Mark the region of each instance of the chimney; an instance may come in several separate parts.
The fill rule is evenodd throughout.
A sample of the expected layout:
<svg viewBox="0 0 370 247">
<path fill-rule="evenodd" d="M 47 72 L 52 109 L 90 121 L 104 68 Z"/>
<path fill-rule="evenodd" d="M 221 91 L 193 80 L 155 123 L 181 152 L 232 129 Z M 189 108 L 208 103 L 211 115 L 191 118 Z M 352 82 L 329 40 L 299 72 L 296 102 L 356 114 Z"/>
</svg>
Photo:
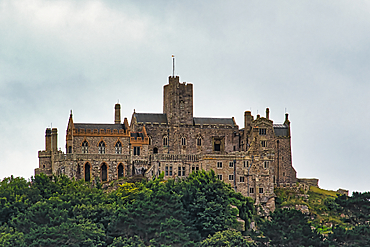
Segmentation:
<svg viewBox="0 0 370 247">
<path fill-rule="evenodd" d="M 251 112 L 249 111 L 245 111 L 244 114 L 244 126 L 245 130 L 249 129 L 251 124 L 251 117 L 252 119 Z"/>
<path fill-rule="evenodd" d="M 51 151 L 58 151 L 58 144 L 57 140 L 58 136 L 57 132 L 57 128 L 52 128 L 51 131 Z"/>
<path fill-rule="evenodd" d="M 288 118 L 289 114 L 287 112 L 285 115 L 285 120 L 284 124 L 290 127 L 290 122 Z"/>
<path fill-rule="evenodd" d="M 45 134 L 45 151 L 51 151 L 51 129 L 49 128 L 47 128 Z"/>
<path fill-rule="evenodd" d="M 120 104 L 116 103 L 118 104 L 115 104 L 115 124 L 120 124 L 121 122 L 121 109 Z"/>
<path fill-rule="evenodd" d="M 269 119 L 269 112 L 270 114 L 269 108 L 266 108 L 266 119 L 270 120 Z"/>
</svg>

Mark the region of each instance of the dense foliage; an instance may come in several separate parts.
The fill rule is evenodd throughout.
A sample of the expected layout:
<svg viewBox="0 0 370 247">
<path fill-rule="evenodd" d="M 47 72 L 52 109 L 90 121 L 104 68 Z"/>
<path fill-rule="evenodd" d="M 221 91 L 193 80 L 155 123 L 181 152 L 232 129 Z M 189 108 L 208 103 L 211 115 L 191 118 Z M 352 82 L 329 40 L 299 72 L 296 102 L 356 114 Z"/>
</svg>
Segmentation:
<svg viewBox="0 0 370 247">
<path fill-rule="evenodd" d="M 65 177 L 54 177 L 50 178 L 45 175 L 38 175 L 28 181 L 22 178 L 5 178 L 0 184 L 0 246 L 175 246 L 197 246 L 202 241 L 220 231 L 240 227 L 236 219 L 237 213 L 248 224 L 253 216 L 253 201 L 238 194 L 228 185 L 217 179 L 213 171 L 192 173 L 188 178 L 179 181 L 158 179 L 134 183 L 123 183 L 118 189 L 108 192 L 102 189 L 100 185 L 94 186 L 87 182 L 70 180 Z"/>
</svg>

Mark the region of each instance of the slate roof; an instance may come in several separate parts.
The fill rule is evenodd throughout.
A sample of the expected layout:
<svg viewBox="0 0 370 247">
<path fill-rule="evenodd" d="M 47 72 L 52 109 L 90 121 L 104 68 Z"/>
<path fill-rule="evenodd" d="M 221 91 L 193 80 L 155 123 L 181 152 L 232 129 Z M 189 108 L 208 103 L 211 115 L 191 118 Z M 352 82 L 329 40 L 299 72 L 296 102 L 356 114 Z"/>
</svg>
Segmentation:
<svg viewBox="0 0 370 247">
<path fill-rule="evenodd" d="M 85 123 L 74 123 L 74 127 L 79 130 L 80 129 L 92 129 L 90 130 L 96 129 L 100 130 L 101 129 L 107 130 L 108 129 L 112 130 L 116 129 L 119 130 L 124 129 L 124 125 L 122 124 L 103 124 Z"/>
<path fill-rule="evenodd" d="M 194 124 L 197 124 L 204 125 L 202 124 L 217 125 L 221 124 L 226 125 L 232 125 L 230 126 L 234 127 L 234 122 L 232 118 L 202 118 L 194 117 L 193 120 Z"/>
<path fill-rule="evenodd" d="M 154 123 L 167 124 L 167 116 L 166 114 L 158 113 L 134 113 L 134 117 L 135 116 L 138 123 L 142 122 L 143 123 L 148 123 L 146 122 Z"/>
<path fill-rule="evenodd" d="M 281 124 L 273 124 L 274 131 L 276 136 L 289 136 L 289 129 L 287 125 Z"/>
</svg>

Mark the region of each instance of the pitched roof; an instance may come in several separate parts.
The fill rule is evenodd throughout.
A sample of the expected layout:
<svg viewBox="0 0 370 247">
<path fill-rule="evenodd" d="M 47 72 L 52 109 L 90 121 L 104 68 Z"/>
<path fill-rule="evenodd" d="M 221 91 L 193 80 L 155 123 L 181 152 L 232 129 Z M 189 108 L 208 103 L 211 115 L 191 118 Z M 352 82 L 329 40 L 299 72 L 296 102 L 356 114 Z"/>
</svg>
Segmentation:
<svg viewBox="0 0 370 247">
<path fill-rule="evenodd" d="M 142 137 L 140 138 L 144 139 L 144 137 L 143 133 L 137 132 L 133 132 L 135 133 L 130 133 L 130 136 L 135 138 L 136 140 L 138 137 Z"/>
<path fill-rule="evenodd" d="M 221 124 L 226 125 L 232 125 L 230 126 L 234 127 L 234 122 L 232 118 L 202 118 L 194 117 L 193 120 L 194 124 L 199 124 L 204 125 L 202 124 L 217 125 Z"/>
<path fill-rule="evenodd" d="M 112 130 L 115 129 L 119 130 L 124 129 L 125 131 L 124 125 L 122 124 L 103 124 L 85 123 L 74 123 L 74 127 L 77 129 L 92 129 L 90 130 L 96 129 L 100 130 L 101 129 L 107 130 L 108 129 Z"/>
<path fill-rule="evenodd" d="M 134 113 L 134 117 L 135 116 L 138 123 L 148 123 L 146 122 L 154 123 L 167 124 L 167 116 L 166 114 L 158 113 Z"/>
<path fill-rule="evenodd" d="M 274 131 L 276 136 L 289 136 L 289 129 L 287 125 L 281 124 L 273 124 Z"/>
</svg>

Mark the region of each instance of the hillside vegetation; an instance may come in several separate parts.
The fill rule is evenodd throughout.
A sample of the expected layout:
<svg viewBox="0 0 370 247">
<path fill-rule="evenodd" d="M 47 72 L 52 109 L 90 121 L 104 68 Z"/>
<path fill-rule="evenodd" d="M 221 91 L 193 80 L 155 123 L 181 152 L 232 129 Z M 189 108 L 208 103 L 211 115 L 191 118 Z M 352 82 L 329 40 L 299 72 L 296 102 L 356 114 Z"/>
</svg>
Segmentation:
<svg viewBox="0 0 370 247">
<path fill-rule="evenodd" d="M 29 181 L 22 178 L 9 177 L 0 181 L 0 246 L 138 246 L 286 246 L 370 246 L 369 209 L 369 193 L 355 193 L 352 197 L 340 196 L 326 191 L 313 188 L 307 194 L 287 189 L 277 189 L 277 210 L 267 218 L 258 216 L 252 199 L 235 192 L 230 186 L 217 179 L 213 171 L 209 172 L 200 171 L 192 174 L 186 179 L 164 181 L 162 177 L 149 181 L 139 179 L 115 181 L 105 184 L 71 180 L 63 176 L 50 178 L 45 175 L 37 175 Z M 249 229 L 251 221 L 258 225 L 255 231 Z"/>
</svg>

